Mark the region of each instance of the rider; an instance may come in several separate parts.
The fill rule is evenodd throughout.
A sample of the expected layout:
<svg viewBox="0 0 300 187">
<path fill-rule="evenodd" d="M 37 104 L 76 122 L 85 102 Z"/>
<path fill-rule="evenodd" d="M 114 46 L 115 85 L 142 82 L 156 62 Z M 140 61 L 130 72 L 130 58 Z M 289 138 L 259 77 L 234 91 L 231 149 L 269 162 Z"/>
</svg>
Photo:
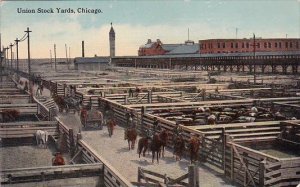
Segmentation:
<svg viewBox="0 0 300 187">
<path fill-rule="evenodd" d="M 161 130 L 161 126 L 160 128 L 159 123 L 157 117 L 155 117 L 154 120 L 153 124 L 152 129 L 153 134 L 155 134 L 155 133 L 160 131 Z"/>
<path fill-rule="evenodd" d="M 176 137 L 180 135 L 181 135 L 182 131 L 183 133 L 182 127 L 181 127 L 179 122 L 177 121 L 176 120 L 176 125 L 173 130 L 173 134 L 175 138 Z"/>
<path fill-rule="evenodd" d="M 127 138 L 127 134 L 129 129 L 134 128 L 135 128 L 135 124 L 133 122 L 133 113 L 131 112 L 132 113 L 127 113 L 126 116 L 126 122 L 127 124 L 125 128 L 124 139 L 125 141 Z"/>
</svg>

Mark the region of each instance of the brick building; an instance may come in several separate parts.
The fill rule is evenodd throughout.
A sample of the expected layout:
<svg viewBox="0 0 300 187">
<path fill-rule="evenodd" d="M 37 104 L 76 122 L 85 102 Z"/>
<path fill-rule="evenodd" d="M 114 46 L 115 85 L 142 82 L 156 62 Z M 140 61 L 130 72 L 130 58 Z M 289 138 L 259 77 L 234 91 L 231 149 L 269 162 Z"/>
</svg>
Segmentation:
<svg viewBox="0 0 300 187">
<path fill-rule="evenodd" d="M 200 53 L 203 54 L 229 53 L 238 53 L 253 52 L 253 48 L 254 40 L 252 39 L 211 39 L 207 40 L 199 40 Z M 267 39 L 257 38 L 255 44 L 256 42 L 256 52 L 277 52 L 296 51 L 300 51 L 300 39 L 292 38 L 285 39 L 283 38 L 279 38 Z"/>
</svg>

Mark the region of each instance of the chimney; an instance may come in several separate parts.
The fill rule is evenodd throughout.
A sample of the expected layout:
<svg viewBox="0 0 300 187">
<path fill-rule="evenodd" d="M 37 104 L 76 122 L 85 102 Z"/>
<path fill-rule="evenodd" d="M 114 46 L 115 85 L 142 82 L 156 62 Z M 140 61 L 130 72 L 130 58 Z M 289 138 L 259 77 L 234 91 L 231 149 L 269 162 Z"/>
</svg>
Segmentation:
<svg viewBox="0 0 300 187">
<path fill-rule="evenodd" d="M 161 44 L 161 43 L 160 39 L 157 39 L 157 43 Z"/>
<path fill-rule="evenodd" d="M 84 41 L 82 41 L 82 57 L 85 57 L 84 50 Z"/>
<path fill-rule="evenodd" d="M 150 44 L 152 42 L 151 39 L 148 39 L 147 44 Z"/>
</svg>

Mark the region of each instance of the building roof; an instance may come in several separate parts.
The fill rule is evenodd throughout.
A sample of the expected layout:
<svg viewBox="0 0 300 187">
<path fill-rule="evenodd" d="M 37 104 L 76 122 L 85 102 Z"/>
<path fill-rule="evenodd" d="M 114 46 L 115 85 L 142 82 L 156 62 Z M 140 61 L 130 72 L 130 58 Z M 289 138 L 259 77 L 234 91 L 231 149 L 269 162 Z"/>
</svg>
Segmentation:
<svg viewBox="0 0 300 187">
<path fill-rule="evenodd" d="M 169 55 L 176 54 L 192 54 L 199 53 L 199 44 L 188 45 L 185 44 L 181 45 L 180 45 L 175 48 L 169 52 L 165 54 L 171 54 Z"/>
<path fill-rule="evenodd" d="M 77 57 L 74 59 L 74 63 L 76 64 L 83 63 L 99 63 L 108 64 L 110 61 L 110 57 Z"/>
<path fill-rule="evenodd" d="M 162 48 L 166 51 L 171 51 L 177 47 L 181 45 L 182 44 L 162 44 Z"/>
<path fill-rule="evenodd" d="M 140 48 L 150 48 L 154 45 L 152 44 L 155 44 L 155 42 L 150 42 L 152 43 L 148 43 L 144 45 L 140 46 Z"/>
<path fill-rule="evenodd" d="M 115 33 L 111 22 L 111 28 L 109 34 L 114 34 Z"/>
</svg>

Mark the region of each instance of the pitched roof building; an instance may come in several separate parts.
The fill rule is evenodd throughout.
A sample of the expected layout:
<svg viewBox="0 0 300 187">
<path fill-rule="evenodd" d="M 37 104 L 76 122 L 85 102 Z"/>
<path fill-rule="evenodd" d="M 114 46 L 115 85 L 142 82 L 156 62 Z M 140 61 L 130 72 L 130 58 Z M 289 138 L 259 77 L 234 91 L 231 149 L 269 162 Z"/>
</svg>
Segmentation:
<svg viewBox="0 0 300 187">
<path fill-rule="evenodd" d="M 150 40 L 152 39 L 148 39 L 148 42 L 144 45 L 139 47 L 138 54 L 140 56 L 147 56 L 166 55 L 178 55 L 191 54 L 195 54 L 199 53 L 199 44 L 194 44 L 194 42 L 189 40 L 182 44 L 164 44 L 158 39 L 154 42 Z"/>
</svg>

